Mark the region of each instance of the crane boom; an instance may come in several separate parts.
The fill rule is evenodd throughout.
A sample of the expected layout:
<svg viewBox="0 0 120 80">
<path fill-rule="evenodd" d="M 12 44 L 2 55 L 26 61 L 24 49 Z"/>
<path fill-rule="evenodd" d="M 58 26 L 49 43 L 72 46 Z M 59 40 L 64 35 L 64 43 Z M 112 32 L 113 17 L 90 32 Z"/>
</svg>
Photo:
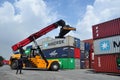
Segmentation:
<svg viewBox="0 0 120 80">
<path fill-rule="evenodd" d="M 60 20 L 46 27 L 35 33 L 34 33 L 25 39 L 19 42 L 12 46 L 12 50 L 15 51 L 19 49 L 20 47 L 24 47 L 26 45 L 30 43 L 36 39 L 37 39 L 42 36 L 51 31 L 59 26 L 62 26 L 61 30 L 62 29 L 61 31 L 63 32 L 60 32 L 60 34 L 64 32 L 63 31 L 66 33 L 62 34 L 62 36 L 60 35 L 58 36 L 59 38 L 62 37 L 70 31 L 70 30 L 75 30 L 75 28 L 70 27 L 66 26 L 65 22 L 62 20 Z M 62 27 L 67 27 L 68 29 L 65 28 L 65 30 L 63 30 L 64 28 Z M 73 29 L 71 29 L 71 28 L 72 28 Z"/>
</svg>

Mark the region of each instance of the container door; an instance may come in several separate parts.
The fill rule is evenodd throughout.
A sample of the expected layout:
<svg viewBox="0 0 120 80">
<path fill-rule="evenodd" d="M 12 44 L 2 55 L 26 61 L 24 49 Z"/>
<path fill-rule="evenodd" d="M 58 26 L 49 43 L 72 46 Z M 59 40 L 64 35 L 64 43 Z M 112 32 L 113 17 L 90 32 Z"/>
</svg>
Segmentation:
<svg viewBox="0 0 120 80">
<path fill-rule="evenodd" d="M 80 67 L 81 69 L 85 69 L 85 61 L 81 59 L 80 62 Z"/>
<path fill-rule="evenodd" d="M 79 48 L 75 48 L 74 51 L 74 57 L 76 58 L 80 58 L 80 49 Z"/>
<path fill-rule="evenodd" d="M 80 59 L 75 59 L 75 69 L 80 69 Z"/>
<path fill-rule="evenodd" d="M 69 58 L 68 60 L 68 64 L 70 65 L 68 65 L 69 69 L 75 69 L 75 59 L 73 58 Z"/>
</svg>

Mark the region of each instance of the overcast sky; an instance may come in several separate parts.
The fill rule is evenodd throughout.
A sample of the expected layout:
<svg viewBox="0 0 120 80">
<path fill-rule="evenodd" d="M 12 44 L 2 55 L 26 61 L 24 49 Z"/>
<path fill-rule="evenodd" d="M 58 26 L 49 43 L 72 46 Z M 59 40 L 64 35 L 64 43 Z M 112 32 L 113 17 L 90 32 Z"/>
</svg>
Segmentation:
<svg viewBox="0 0 120 80">
<path fill-rule="evenodd" d="M 9 58 L 12 53 L 12 51 L 11 46 L 27 37 L 31 34 L 43 28 L 52 23 L 58 21 L 56 20 L 62 19 L 66 21 L 66 23 L 76 28 L 77 30 L 74 32 L 70 32 L 69 35 L 71 35 L 81 39 L 82 40 L 92 38 L 92 25 L 93 25 L 106 21 L 120 17 L 120 0 L 0 0 L 0 43 L 0 55 L 7 59 L 9 59 Z M 53 37 L 58 35 L 58 29 L 55 30 L 44 36 L 46 37 L 51 36 Z"/>
</svg>

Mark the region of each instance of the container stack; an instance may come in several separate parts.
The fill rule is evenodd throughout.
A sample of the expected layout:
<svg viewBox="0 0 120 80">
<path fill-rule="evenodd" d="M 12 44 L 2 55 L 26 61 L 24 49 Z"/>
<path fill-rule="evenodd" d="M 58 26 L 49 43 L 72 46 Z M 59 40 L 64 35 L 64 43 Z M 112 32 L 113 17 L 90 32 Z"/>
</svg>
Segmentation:
<svg viewBox="0 0 120 80">
<path fill-rule="evenodd" d="M 89 53 L 88 58 L 87 57 L 85 61 L 86 65 L 86 68 L 92 68 L 93 70 L 94 62 L 94 57 L 93 44 L 93 39 L 87 39 L 82 41 L 85 42 L 87 45 L 86 44 L 86 49 Z M 88 45 L 88 44 L 89 44 L 90 45 Z"/>
<path fill-rule="evenodd" d="M 96 72 L 107 72 L 120 73 L 120 18 L 119 18 L 109 21 L 99 24 L 95 25 L 92 27 L 93 31 L 94 47 L 95 58 L 94 63 L 94 68 Z"/>
<path fill-rule="evenodd" d="M 71 69 L 80 68 L 80 39 L 69 36 L 68 36 L 64 38 L 60 38 L 49 40 L 43 41 L 42 44 L 41 49 L 42 47 L 42 51 L 47 59 L 58 59 L 60 62 L 60 68 L 63 69 Z"/>
<path fill-rule="evenodd" d="M 81 54 L 80 57 L 80 68 L 83 69 L 89 68 L 89 59 L 90 55 L 89 57 L 90 51 L 90 44 L 87 42 L 81 41 L 80 44 L 81 42 L 80 47 Z"/>
</svg>

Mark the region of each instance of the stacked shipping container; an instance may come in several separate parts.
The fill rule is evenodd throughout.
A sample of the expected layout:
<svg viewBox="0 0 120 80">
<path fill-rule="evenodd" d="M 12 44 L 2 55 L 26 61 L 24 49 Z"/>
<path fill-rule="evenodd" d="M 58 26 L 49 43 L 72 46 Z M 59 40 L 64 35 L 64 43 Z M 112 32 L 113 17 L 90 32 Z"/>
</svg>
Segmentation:
<svg viewBox="0 0 120 80">
<path fill-rule="evenodd" d="M 90 44 L 88 42 L 84 42 L 80 41 L 80 39 L 72 37 L 73 36 L 68 36 L 64 38 L 59 38 L 55 39 L 48 37 L 41 40 L 39 40 L 37 41 L 40 46 L 42 50 L 42 51 L 47 59 L 58 59 L 60 62 L 60 68 L 63 69 L 74 69 L 74 68 L 78 69 L 82 68 L 81 69 L 89 68 L 89 58 Z M 29 48 L 31 48 L 31 46 L 27 46 L 26 49 L 28 49 L 24 52 L 26 52 L 27 55 L 29 51 Z M 33 47 L 35 47 L 34 44 Z"/>
<path fill-rule="evenodd" d="M 95 25 L 91 28 L 93 28 L 93 34 L 94 44 L 95 60 L 94 64 L 95 71 L 100 72 L 111 72 L 120 73 L 119 66 L 120 66 L 118 62 L 119 62 L 120 56 L 119 58 L 120 50 L 120 18 L 119 18 L 106 22 L 96 25 Z"/>
<path fill-rule="evenodd" d="M 80 68 L 82 69 L 89 68 L 89 56 L 90 48 L 90 44 L 87 42 L 85 42 L 81 41 L 80 48 L 81 52 L 80 61 Z"/>
<path fill-rule="evenodd" d="M 62 38 L 54 39 L 46 41 L 43 41 L 42 44 L 42 52 L 46 55 L 44 56 L 48 59 L 58 59 L 60 62 L 60 68 L 63 69 L 69 69 L 80 68 L 80 39 L 75 38 L 70 36 L 66 36 L 68 37 Z"/>
<path fill-rule="evenodd" d="M 93 65 L 94 65 L 93 39 L 87 39 L 87 40 L 83 40 L 83 42 L 87 43 L 86 47 L 88 47 L 87 51 L 89 52 L 88 58 L 85 61 L 86 68 L 93 68 Z M 89 45 L 88 44 L 89 43 Z M 89 50 L 88 50 L 89 49 Z"/>
</svg>

